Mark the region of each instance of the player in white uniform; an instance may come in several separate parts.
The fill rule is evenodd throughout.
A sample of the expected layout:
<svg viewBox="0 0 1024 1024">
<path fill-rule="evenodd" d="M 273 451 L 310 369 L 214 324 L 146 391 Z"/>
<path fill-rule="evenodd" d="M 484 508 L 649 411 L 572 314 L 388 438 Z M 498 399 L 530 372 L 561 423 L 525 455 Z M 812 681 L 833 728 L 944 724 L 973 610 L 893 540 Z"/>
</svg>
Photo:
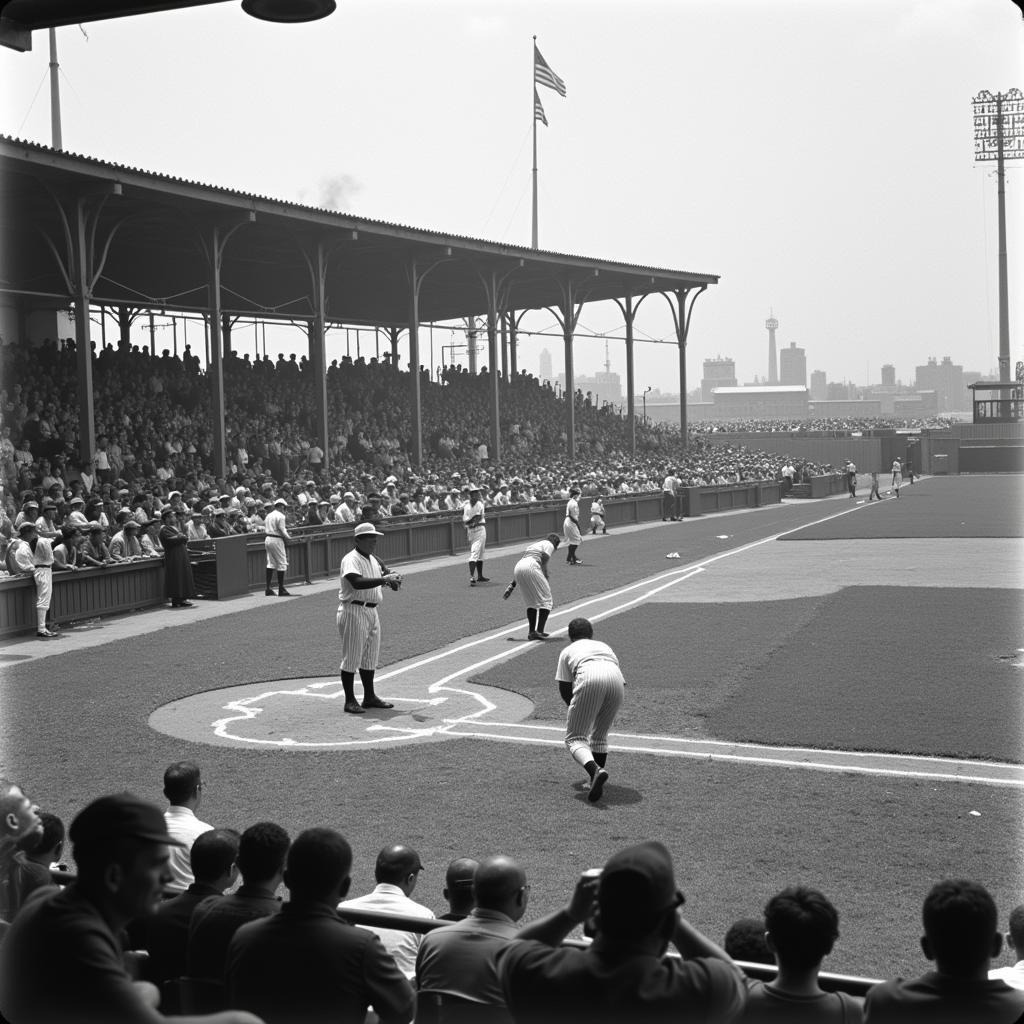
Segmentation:
<svg viewBox="0 0 1024 1024">
<path fill-rule="evenodd" d="M 472 486 L 469 490 L 469 500 L 462 509 L 462 516 L 470 546 L 470 557 L 469 562 L 470 586 L 475 586 L 477 582 L 490 582 L 483 574 L 483 559 L 486 542 L 485 507 L 481 497 L 480 487 Z"/>
<path fill-rule="evenodd" d="M 52 575 L 53 555 L 50 540 L 39 537 L 34 521 L 26 520 L 19 528 L 19 539 L 12 543 L 7 554 L 8 568 L 14 573 L 33 576 L 36 589 L 37 637 L 47 639 L 54 638 L 60 635 L 47 627 L 47 619 L 52 597 Z"/>
<path fill-rule="evenodd" d="M 271 585 L 274 572 L 276 572 L 278 581 L 277 596 L 292 596 L 285 588 L 284 579 L 288 564 L 285 542 L 292 540 L 287 529 L 285 511 L 288 503 L 281 497 L 274 502 L 274 510 L 266 516 L 265 522 L 266 580 L 265 596 L 275 596 Z"/>
<path fill-rule="evenodd" d="M 571 755 L 586 771 L 591 781 L 588 799 L 592 803 L 598 800 L 608 779 L 606 767 L 609 730 L 623 701 L 625 684 L 616 655 L 606 643 L 593 640 L 593 626 L 586 618 L 575 618 L 568 625 L 569 644 L 560 654 L 555 676 L 562 698 L 568 706 L 565 744 Z"/>
<path fill-rule="evenodd" d="M 899 459 L 895 459 L 892 465 L 892 487 L 896 494 L 899 499 L 899 493 L 903 482 L 902 467 Z"/>
<path fill-rule="evenodd" d="M 551 557 L 560 544 L 561 538 L 552 532 L 546 539 L 531 544 L 515 566 L 513 580 L 506 588 L 503 595 L 506 599 L 518 587 L 526 605 L 529 628 L 528 640 L 547 640 L 548 634 L 544 630 L 553 602 L 548 573 L 548 565 Z"/>
<path fill-rule="evenodd" d="M 604 535 L 608 533 L 605 521 L 605 510 L 601 496 L 596 496 L 592 499 L 590 520 L 592 534 L 596 534 L 599 528 Z"/>
<path fill-rule="evenodd" d="M 355 546 L 341 561 L 337 625 L 343 648 L 340 675 L 345 694 L 344 712 L 361 715 L 368 708 L 391 709 L 394 705 L 377 697 L 374 690 L 374 677 L 380 650 L 380 626 L 377 609 L 382 600 L 384 585 L 398 591 L 402 577 L 388 570 L 374 554 L 378 538 L 384 535 L 377 531 L 372 523 L 361 523 L 354 529 Z M 354 679 L 358 668 L 364 691 L 362 705 L 355 698 Z"/>
<path fill-rule="evenodd" d="M 576 556 L 576 551 L 582 540 L 579 523 L 579 517 L 580 513 L 578 499 L 581 492 L 578 487 L 571 487 L 569 493 L 569 498 L 566 506 L 563 530 L 568 547 L 568 552 L 566 560 L 569 565 L 583 564 Z"/>
</svg>

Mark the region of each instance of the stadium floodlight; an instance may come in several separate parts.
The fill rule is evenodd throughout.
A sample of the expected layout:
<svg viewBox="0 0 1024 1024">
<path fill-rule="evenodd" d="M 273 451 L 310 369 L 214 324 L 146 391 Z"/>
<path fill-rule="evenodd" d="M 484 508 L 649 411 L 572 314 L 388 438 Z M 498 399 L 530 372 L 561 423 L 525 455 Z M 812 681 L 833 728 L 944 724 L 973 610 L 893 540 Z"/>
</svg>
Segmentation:
<svg viewBox="0 0 1024 1024">
<path fill-rule="evenodd" d="M 975 161 L 997 161 L 999 315 L 999 370 L 1000 382 L 1010 382 L 1009 324 L 1008 319 L 1008 280 L 1005 211 L 1005 159 L 1024 159 L 1024 94 L 1017 88 L 994 94 L 984 89 L 972 100 L 974 111 Z"/>
<path fill-rule="evenodd" d="M 0 44 L 23 52 L 31 50 L 34 30 L 193 7 L 209 6 L 226 0 L 0 0 Z M 280 23 L 297 23 L 317 20 L 331 14 L 336 8 L 336 0 L 243 0 L 241 6 L 246 13 L 262 20 Z"/>
</svg>

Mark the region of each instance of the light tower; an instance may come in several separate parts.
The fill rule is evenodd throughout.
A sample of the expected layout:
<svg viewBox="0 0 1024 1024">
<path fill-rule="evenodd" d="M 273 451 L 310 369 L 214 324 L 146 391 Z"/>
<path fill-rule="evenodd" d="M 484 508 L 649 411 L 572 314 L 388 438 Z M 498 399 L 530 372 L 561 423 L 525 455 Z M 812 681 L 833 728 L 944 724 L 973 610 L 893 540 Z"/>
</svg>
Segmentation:
<svg viewBox="0 0 1024 1024">
<path fill-rule="evenodd" d="M 776 348 L 776 335 L 775 333 L 779 326 L 779 322 L 774 316 L 772 311 L 770 311 L 770 317 L 765 321 L 765 325 L 769 333 L 769 354 L 768 383 L 771 385 L 778 384 L 777 353 Z"/>
</svg>

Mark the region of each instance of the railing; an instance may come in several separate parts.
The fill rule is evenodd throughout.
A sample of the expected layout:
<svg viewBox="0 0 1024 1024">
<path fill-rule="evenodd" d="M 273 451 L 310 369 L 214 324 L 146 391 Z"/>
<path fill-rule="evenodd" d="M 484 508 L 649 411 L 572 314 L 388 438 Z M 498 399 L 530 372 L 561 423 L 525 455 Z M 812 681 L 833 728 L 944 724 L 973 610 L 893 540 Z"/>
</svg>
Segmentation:
<svg viewBox="0 0 1024 1024">
<path fill-rule="evenodd" d="M 53 574 L 52 620 L 59 624 L 157 606 L 165 603 L 163 559 L 150 560 Z M 251 534 L 188 545 L 200 594 L 217 600 L 265 587 L 265 551 L 262 534 Z M 377 553 L 389 565 L 459 554 L 469 550 L 460 512 L 385 519 Z M 346 524 L 296 528 L 286 546 L 289 562 L 285 583 L 309 582 L 334 576 L 351 543 L 353 527 Z M 559 500 L 487 509 L 488 544 L 493 547 L 526 542 L 545 534 L 562 532 L 565 503 Z M 769 481 L 745 484 L 684 489 L 678 500 L 679 515 L 701 515 L 780 502 L 781 482 Z M 0 577 L 0 637 L 36 629 L 34 582 L 29 576 Z M 662 493 L 655 492 L 605 497 L 605 524 L 614 527 L 660 520 L 662 513 Z M 589 530 L 591 498 L 580 499 L 580 529 Z"/>
</svg>

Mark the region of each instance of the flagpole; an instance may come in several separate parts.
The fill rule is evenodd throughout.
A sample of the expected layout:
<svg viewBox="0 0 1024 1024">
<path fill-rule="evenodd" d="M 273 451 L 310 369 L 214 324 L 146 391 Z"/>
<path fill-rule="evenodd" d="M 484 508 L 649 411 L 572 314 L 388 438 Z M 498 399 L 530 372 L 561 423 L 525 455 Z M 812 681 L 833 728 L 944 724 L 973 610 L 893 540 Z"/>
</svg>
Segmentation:
<svg viewBox="0 0 1024 1024">
<path fill-rule="evenodd" d="M 532 248 L 538 249 L 538 179 L 537 156 L 537 131 L 535 70 L 536 62 L 536 36 L 533 36 L 533 42 L 534 50 L 531 54 L 531 114 L 533 138 L 532 194 Z"/>
</svg>

